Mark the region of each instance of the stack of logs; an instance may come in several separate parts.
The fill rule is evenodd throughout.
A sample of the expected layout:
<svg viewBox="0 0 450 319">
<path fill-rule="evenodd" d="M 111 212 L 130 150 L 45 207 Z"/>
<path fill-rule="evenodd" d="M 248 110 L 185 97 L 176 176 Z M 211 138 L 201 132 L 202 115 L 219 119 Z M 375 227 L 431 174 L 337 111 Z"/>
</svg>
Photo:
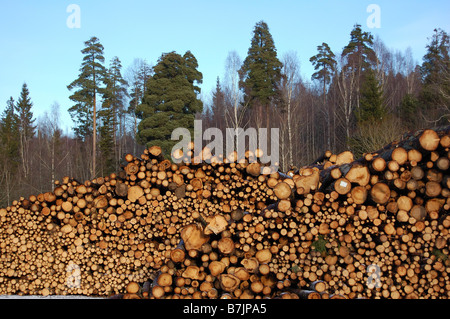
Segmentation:
<svg viewBox="0 0 450 319">
<path fill-rule="evenodd" d="M 355 160 L 350 152 L 335 154 L 328 152 L 312 165 L 294 171 L 265 173 L 265 166 L 254 160 L 263 154 L 247 152 L 244 159 L 236 161 L 235 152 L 225 159 L 207 157 L 208 161 L 194 162 L 192 153 L 175 152 L 174 157 L 184 156 L 192 161 L 175 164 L 162 156 L 160 147 L 147 148 L 140 158 L 129 155 L 125 157 L 126 163 L 119 173 L 82 183 L 66 177 L 52 191 L 16 201 L 9 207 L 0 209 L 0 294 L 16 294 L 113 296 L 124 298 L 323 298 L 450 298 L 449 228 L 450 186 L 450 127 L 408 133 L 400 142 L 393 142 L 382 149 Z"/>
</svg>

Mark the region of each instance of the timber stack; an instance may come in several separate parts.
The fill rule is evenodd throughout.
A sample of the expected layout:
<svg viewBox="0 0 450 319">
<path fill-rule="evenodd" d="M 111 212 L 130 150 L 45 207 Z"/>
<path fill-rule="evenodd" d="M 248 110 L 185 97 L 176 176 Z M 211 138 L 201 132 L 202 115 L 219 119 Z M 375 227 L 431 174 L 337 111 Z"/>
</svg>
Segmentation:
<svg viewBox="0 0 450 319">
<path fill-rule="evenodd" d="M 178 165 L 164 157 L 159 146 L 150 147 L 139 158 L 128 153 L 122 171 L 82 183 L 67 177 L 56 183 L 53 191 L 17 200 L 11 206 L 0 209 L 0 294 L 37 295 L 85 295 L 132 299 L 139 298 L 281 298 L 285 299 L 366 298 L 450 298 L 449 230 L 450 226 L 450 142 L 449 127 L 407 133 L 403 139 L 355 160 L 350 152 L 335 154 L 328 152 L 312 165 L 287 172 L 269 172 L 258 160 L 262 152 L 247 152 L 245 158 L 237 160 L 235 152 L 224 158 L 215 158 L 203 148 L 202 161 L 191 161 L 200 154 L 176 152 L 172 156 L 185 159 Z"/>
</svg>

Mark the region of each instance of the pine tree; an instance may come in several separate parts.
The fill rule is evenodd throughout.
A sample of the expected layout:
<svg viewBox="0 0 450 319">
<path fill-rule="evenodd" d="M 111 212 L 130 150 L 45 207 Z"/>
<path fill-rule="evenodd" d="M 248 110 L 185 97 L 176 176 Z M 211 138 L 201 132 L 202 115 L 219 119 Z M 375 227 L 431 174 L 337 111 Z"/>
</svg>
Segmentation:
<svg viewBox="0 0 450 319">
<path fill-rule="evenodd" d="M 441 29 L 435 29 L 433 34 L 427 47 L 427 52 L 423 58 L 423 63 L 420 69 L 423 84 L 421 93 L 419 98 L 424 108 L 426 114 L 425 118 L 432 117 L 431 120 L 443 120 L 442 122 L 448 122 L 449 118 L 450 108 L 450 38 L 448 34 Z"/>
<path fill-rule="evenodd" d="M 352 67 L 357 68 L 361 75 L 366 69 L 371 67 L 376 61 L 376 55 L 372 47 L 373 45 L 373 35 L 368 32 L 363 32 L 360 24 L 355 24 L 353 29 L 350 34 L 350 40 L 347 46 L 344 47 L 342 54 L 343 56 L 347 57 L 348 62 Z"/>
<path fill-rule="evenodd" d="M 240 85 L 244 90 L 244 101 L 251 107 L 258 103 L 266 108 L 274 99 L 278 97 L 278 93 L 277 85 L 281 77 L 282 64 L 277 57 L 277 53 L 272 36 L 269 31 L 268 25 L 264 21 L 260 21 L 255 25 L 250 47 L 246 58 L 240 70 Z"/>
<path fill-rule="evenodd" d="M 312 79 L 318 80 L 322 82 L 322 99 L 324 111 L 326 106 L 326 96 L 327 98 L 326 90 L 327 86 L 330 82 L 333 75 L 335 73 L 336 65 L 335 55 L 330 48 L 327 43 L 323 43 L 317 47 L 318 53 L 314 56 L 310 58 L 310 61 L 313 65 L 316 72 L 312 74 Z M 327 121 L 327 148 L 330 149 L 331 147 L 331 113 L 329 110 L 325 113 Z"/>
<path fill-rule="evenodd" d="M 375 52 L 372 47 L 373 45 L 373 35 L 368 32 L 363 32 L 360 24 L 355 24 L 353 29 L 350 34 L 350 41 L 347 46 L 345 46 L 341 55 L 347 59 L 347 64 L 345 67 L 345 72 L 350 72 L 354 73 L 356 81 L 355 91 L 356 107 L 359 110 L 360 102 L 360 94 L 361 82 L 364 72 L 369 69 L 375 64 L 377 58 Z"/>
<path fill-rule="evenodd" d="M 180 127 L 186 128 L 193 132 L 195 114 L 202 112 L 203 106 L 201 101 L 197 96 L 200 92 L 200 88 L 196 85 L 202 83 L 202 74 L 197 69 L 198 65 L 196 59 L 189 50 L 182 56 L 174 52 L 163 54 L 159 59 L 157 64 L 154 68 L 154 75 L 149 79 L 142 103 L 138 106 L 136 111 L 137 115 L 141 120 L 138 126 L 137 138 L 138 142 L 146 146 L 157 145 L 163 148 L 165 154 L 170 154 L 172 148 L 178 141 L 171 141 L 171 134 L 174 129 Z"/>
<path fill-rule="evenodd" d="M 336 62 L 334 54 L 330 48 L 327 43 L 323 43 L 317 47 L 319 53 L 309 59 L 313 65 L 316 72 L 312 76 L 313 79 L 320 80 L 323 86 L 323 93 L 325 96 L 326 90 L 326 86 L 330 81 L 336 67 Z"/>
<path fill-rule="evenodd" d="M 93 143 L 91 176 L 96 177 L 96 154 L 97 122 L 96 118 L 97 114 L 97 110 L 96 106 L 98 93 L 103 94 L 105 89 L 100 85 L 105 82 L 106 72 L 104 65 L 103 46 L 96 37 L 93 37 L 84 43 L 86 47 L 80 51 L 84 56 L 80 71 L 79 77 L 67 86 L 69 90 L 78 89 L 69 98 L 76 103 L 68 110 L 76 126 L 74 130 L 77 137 L 84 141 L 87 137 L 92 137 Z"/>
<path fill-rule="evenodd" d="M 19 138 L 20 152 L 24 177 L 27 177 L 29 172 L 28 157 L 28 153 L 30 140 L 34 137 L 35 131 L 36 126 L 32 125 L 35 121 L 31 109 L 33 105 L 29 96 L 29 91 L 26 83 L 23 83 L 22 90 L 20 96 L 15 107 L 15 110 L 17 114 L 18 120 Z"/>
</svg>

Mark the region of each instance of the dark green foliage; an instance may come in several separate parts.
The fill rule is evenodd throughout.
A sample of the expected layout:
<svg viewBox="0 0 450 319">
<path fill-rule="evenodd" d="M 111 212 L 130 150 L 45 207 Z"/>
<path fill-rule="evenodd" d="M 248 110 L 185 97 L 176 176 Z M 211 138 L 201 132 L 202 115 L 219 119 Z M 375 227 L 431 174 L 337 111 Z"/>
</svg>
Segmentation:
<svg viewBox="0 0 450 319">
<path fill-rule="evenodd" d="M 11 97 L 7 102 L 7 106 L 2 115 L 0 122 L 0 138 L 2 153 L 2 157 L 8 162 L 9 166 L 17 166 L 19 161 L 20 156 L 19 151 L 19 119 L 15 111 L 15 100 Z"/>
<path fill-rule="evenodd" d="M 419 103 L 418 99 L 414 96 L 410 94 L 405 94 L 398 108 L 398 112 L 399 116 L 402 120 L 403 124 L 404 122 L 407 127 L 409 127 L 413 128 L 417 123 L 417 114 L 419 106 Z"/>
<path fill-rule="evenodd" d="M 217 77 L 216 86 L 215 90 L 212 93 L 212 103 L 210 108 L 206 111 L 206 115 L 210 122 L 209 123 L 211 127 L 224 127 L 224 116 L 226 116 L 226 110 L 225 93 L 220 82 L 219 76 Z"/>
<path fill-rule="evenodd" d="M 325 88 L 327 83 L 329 83 L 336 66 L 336 62 L 334 53 L 332 52 L 327 43 L 323 43 L 317 47 L 318 50 L 318 54 L 312 57 L 308 60 L 313 64 L 316 71 L 312 76 L 312 80 L 313 79 L 321 80 Z"/>
<path fill-rule="evenodd" d="M 10 205 L 12 198 L 12 191 L 18 180 L 20 170 L 18 168 L 21 162 L 19 120 L 18 116 L 15 112 L 15 102 L 12 97 L 7 101 L 7 105 L 2 115 L 0 121 L 0 177 L 2 182 L 0 184 L 0 205 Z"/>
<path fill-rule="evenodd" d="M 322 253 L 326 253 L 326 245 L 327 241 L 326 241 L 324 236 L 323 235 L 319 235 L 317 240 L 316 240 L 310 245 L 313 247 L 315 251 Z"/>
<path fill-rule="evenodd" d="M 355 24 L 353 30 L 351 31 L 349 44 L 343 49 L 342 55 L 347 58 L 347 62 L 349 67 L 354 68 L 361 74 L 363 71 L 371 67 L 376 61 L 376 54 L 372 48 L 373 42 L 373 36 L 368 32 L 363 32 L 360 24 Z"/>
<path fill-rule="evenodd" d="M 364 80 L 361 91 L 360 107 L 356 114 L 358 121 L 359 125 L 365 125 L 366 122 L 377 123 L 381 121 L 386 118 L 387 111 L 384 105 L 382 93 L 377 79 L 373 70 L 370 69 L 365 72 Z"/>
<path fill-rule="evenodd" d="M 25 179 L 28 175 L 30 169 L 28 155 L 29 157 L 29 147 L 31 139 L 35 136 L 35 128 L 36 128 L 33 124 L 35 120 L 31 111 L 31 108 L 33 104 L 29 96 L 29 91 L 26 83 L 23 83 L 22 90 L 20 96 L 15 107 L 15 112 L 16 110 L 18 120 L 19 140 L 19 147 L 22 164 L 23 177 L 24 175 Z"/>
<path fill-rule="evenodd" d="M 421 103 L 424 108 L 425 117 L 433 121 L 440 121 L 447 124 L 449 120 L 450 98 L 450 60 L 449 56 L 450 44 L 449 35 L 441 29 L 435 29 L 433 34 L 427 47 L 427 52 L 423 58 L 423 63 L 420 69 L 423 84 L 421 93 L 419 98 Z"/>
<path fill-rule="evenodd" d="M 196 85 L 202 83 L 202 74 L 197 70 L 198 66 L 197 61 L 193 54 L 189 50 L 182 56 L 174 52 L 163 54 L 159 59 L 157 64 L 154 68 L 154 75 L 148 80 L 148 84 L 141 104 L 137 107 L 136 114 L 141 120 L 138 126 L 137 141 L 142 144 L 147 146 L 156 145 L 161 146 L 163 150 L 166 154 L 170 154 L 172 147 L 179 141 L 171 141 L 171 135 L 173 130 L 179 127 L 189 129 L 193 138 L 194 119 L 196 113 L 201 113 L 203 109 L 202 101 L 197 96 L 200 92 L 200 88 Z"/>
<path fill-rule="evenodd" d="M 100 138 L 99 145 L 101 156 L 101 162 L 104 174 L 108 174 L 117 170 L 116 160 L 117 146 L 116 144 L 117 138 L 118 119 L 119 115 L 125 112 L 125 99 L 128 94 L 126 89 L 127 83 L 123 78 L 121 74 L 121 70 L 122 66 L 119 58 L 115 57 L 111 60 L 111 64 L 105 79 L 106 87 L 104 91 L 102 107 L 98 113 L 100 122 L 99 129 Z"/>
<path fill-rule="evenodd" d="M 77 137 L 84 141 L 88 137 L 93 135 L 94 108 L 95 106 L 97 93 L 103 93 L 103 87 L 100 85 L 105 81 L 106 75 L 106 69 L 104 66 L 103 46 L 96 37 L 92 37 L 91 39 L 85 42 L 85 48 L 81 52 L 84 56 L 80 71 L 79 77 L 66 87 L 71 91 L 77 89 L 69 98 L 76 103 L 68 110 L 75 124 L 74 131 Z"/>
<path fill-rule="evenodd" d="M 26 83 L 23 83 L 22 90 L 20 96 L 15 107 L 15 110 L 17 114 L 18 122 L 19 129 L 21 137 L 25 141 L 27 141 L 33 137 L 35 133 L 35 129 L 36 127 L 32 124 L 36 121 L 33 118 L 33 113 L 31 112 L 31 108 L 33 104 L 29 96 L 29 91 Z"/>
<path fill-rule="evenodd" d="M 272 36 L 269 31 L 268 25 L 264 21 L 260 21 L 255 26 L 251 43 L 247 56 L 240 70 L 240 87 L 244 89 L 244 100 L 251 107 L 258 103 L 264 106 L 269 105 L 272 100 L 277 98 L 279 93 L 277 87 L 279 81 L 281 77 L 282 64 L 277 57 L 277 53 Z"/>
<path fill-rule="evenodd" d="M 114 126 L 115 120 L 114 121 L 115 116 L 113 107 L 110 100 L 106 100 L 102 105 L 102 109 L 99 111 L 99 116 L 102 120 L 102 124 L 99 128 L 99 133 L 100 137 L 99 146 L 101 154 L 101 162 L 103 174 L 101 175 L 106 175 L 111 173 L 117 170 L 115 164 L 114 152 L 115 148 L 114 138 L 115 132 Z"/>
</svg>

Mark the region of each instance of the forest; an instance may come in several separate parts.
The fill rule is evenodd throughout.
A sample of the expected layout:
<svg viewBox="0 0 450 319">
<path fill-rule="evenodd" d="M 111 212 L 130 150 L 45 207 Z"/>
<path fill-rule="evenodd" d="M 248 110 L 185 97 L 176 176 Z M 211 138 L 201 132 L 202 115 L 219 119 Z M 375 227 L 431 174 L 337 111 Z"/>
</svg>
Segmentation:
<svg viewBox="0 0 450 319">
<path fill-rule="evenodd" d="M 288 52 L 279 56 L 267 23 L 261 21 L 255 24 L 246 57 L 242 60 L 235 51 L 230 51 L 225 62 L 226 75 L 218 78 L 210 100 L 201 95 L 202 74 L 193 51 L 163 53 L 154 65 L 143 58 L 136 58 L 133 64 L 124 69 L 118 56 L 105 62 L 103 45 L 97 37 L 89 38 L 81 49 L 83 56 L 78 74 L 66 88 L 72 104 L 68 110 L 74 123 L 73 132 L 64 132 L 60 124 L 60 106 L 56 102 L 43 116 L 36 118 L 33 113 L 32 95 L 26 83 L 18 89 L 19 95 L 9 98 L 0 116 L 0 203 L 3 208 L 14 200 L 53 189 L 55 182 L 66 176 L 82 181 L 117 172 L 123 163 L 126 154 L 140 155 L 147 146 L 159 145 L 167 155 L 176 141 L 171 141 L 171 132 L 179 126 L 193 130 L 195 118 L 203 120 L 203 128 L 279 128 L 280 171 L 313 163 L 328 150 L 334 153 L 350 150 L 358 157 L 367 152 L 376 150 L 412 130 L 448 125 L 450 117 L 450 57 L 449 34 L 441 29 L 430 30 L 425 54 L 420 62 L 414 61 L 411 49 L 402 52 L 388 48 L 381 39 L 362 29 L 361 25 L 355 24 L 349 34 L 349 43 L 342 48 L 330 48 L 327 43 L 317 43 L 317 54 L 309 58 L 316 72 L 309 79 L 300 76 L 300 62 L 296 52 Z"/>
</svg>

